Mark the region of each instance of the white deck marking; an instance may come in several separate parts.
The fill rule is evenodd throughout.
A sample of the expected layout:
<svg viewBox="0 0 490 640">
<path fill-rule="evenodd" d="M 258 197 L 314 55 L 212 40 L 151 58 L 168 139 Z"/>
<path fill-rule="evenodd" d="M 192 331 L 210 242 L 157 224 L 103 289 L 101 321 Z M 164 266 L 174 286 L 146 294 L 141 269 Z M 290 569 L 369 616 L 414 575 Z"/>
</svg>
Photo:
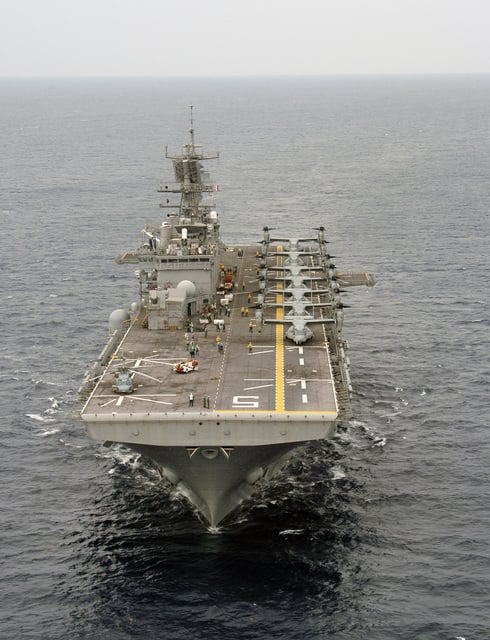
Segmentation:
<svg viewBox="0 0 490 640">
<path fill-rule="evenodd" d="M 141 360 L 139 366 L 136 362 L 134 365 L 130 365 L 134 368 L 142 369 L 145 368 L 154 368 L 158 365 L 165 366 L 173 366 L 177 363 L 187 358 L 175 358 L 174 362 L 151 360 L 152 361 L 145 360 Z M 140 364 L 145 363 L 147 364 Z"/>
<path fill-rule="evenodd" d="M 304 366 L 304 358 L 300 358 L 299 361 L 300 366 Z"/>
<path fill-rule="evenodd" d="M 150 398 L 139 396 L 134 396 L 134 402 L 135 401 L 144 401 L 149 402 L 166 405 L 171 405 L 174 403 L 170 402 L 166 402 L 157 400 L 154 400 Z M 133 398 L 130 398 L 130 400 L 133 400 Z"/>
<path fill-rule="evenodd" d="M 302 394 L 302 401 L 303 403 L 307 403 L 308 402 L 308 398 L 307 394 Z"/>
<path fill-rule="evenodd" d="M 136 393 L 131 396 L 132 398 L 153 397 L 174 397 L 178 394 L 173 393 L 161 394 L 136 394 Z M 95 397 L 102 398 L 111 398 L 114 400 L 116 399 L 113 394 L 101 394 Z"/>
<path fill-rule="evenodd" d="M 136 398 L 142 398 L 161 397 L 174 397 L 178 394 L 173 393 L 169 393 L 167 394 L 136 394 L 131 397 Z"/>
<path fill-rule="evenodd" d="M 141 372 L 141 371 L 137 371 L 133 374 L 136 375 L 142 376 L 144 377 L 154 381 L 160 384 L 162 384 L 163 381 L 156 378 L 147 374 Z"/>
<path fill-rule="evenodd" d="M 260 349 L 254 346 L 254 350 L 248 355 L 260 355 L 274 352 L 274 349 L 262 350 L 258 350 Z"/>
<path fill-rule="evenodd" d="M 306 389 L 306 381 L 307 380 L 303 379 L 301 381 L 301 387 L 302 389 Z"/>
<path fill-rule="evenodd" d="M 259 404 L 258 400 L 260 400 L 260 396 L 234 396 L 233 401 L 232 408 L 253 409 L 259 409 Z"/>
<path fill-rule="evenodd" d="M 112 398 L 112 399 L 105 403 L 99 406 L 102 408 L 103 408 L 116 401 L 116 398 Z"/>
<path fill-rule="evenodd" d="M 121 406 L 122 403 L 124 398 L 125 397 L 121 396 L 117 399 L 116 406 Z"/>
<path fill-rule="evenodd" d="M 244 387 L 244 389 L 245 391 L 257 389 L 271 387 L 275 386 L 272 384 L 263 384 L 265 385 L 260 385 L 248 387 Z"/>
</svg>

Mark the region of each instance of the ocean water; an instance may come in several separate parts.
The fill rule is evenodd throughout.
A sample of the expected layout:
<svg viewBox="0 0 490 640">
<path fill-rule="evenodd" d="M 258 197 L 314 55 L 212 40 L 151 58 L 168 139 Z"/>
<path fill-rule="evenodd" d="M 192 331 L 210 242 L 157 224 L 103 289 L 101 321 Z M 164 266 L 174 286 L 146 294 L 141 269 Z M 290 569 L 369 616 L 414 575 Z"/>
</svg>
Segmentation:
<svg viewBox="0 0 490 640">
<path fill-rule="evenodd" d="M 11 639 L 148 639 L 413 640 L 483 640 L 490 637 L 489 339 L 488 286 L 489 263 L 490 75 L 468 76 L 141 80 L 0 80 L 1 396 L 0 530 L 1 534 L 0 638 Z M 79 383 L 107 340 L 107 319 L 112 309 L 132 303 L 138 292 L 131 268 L 115 264 L 116 255 L 137 245 L 143 224 L 160 219 L 158 185 L 172 170 L 163 148 L 175 151 L 188 139 L 188 106 L 193 103 L 197 138 L 210 151 L 221 151 L 210 171 L 220 186 L 219 204 L 225 241 L 259 241 L 264 224 L 293 235 L 324 224 L 338 268 L 367 269 L 378 277 L 376 288 L 349 291 L 343 332 L 349 341 L 355 417 L 333 441 L 308 448 L 273 482 L 240 508 L 218 535 L 208 531 L 180 495 L 162 483 L 153 466 L 119 447 L 109 449 L 89 440 L 73 414 Z"/>
</svg>

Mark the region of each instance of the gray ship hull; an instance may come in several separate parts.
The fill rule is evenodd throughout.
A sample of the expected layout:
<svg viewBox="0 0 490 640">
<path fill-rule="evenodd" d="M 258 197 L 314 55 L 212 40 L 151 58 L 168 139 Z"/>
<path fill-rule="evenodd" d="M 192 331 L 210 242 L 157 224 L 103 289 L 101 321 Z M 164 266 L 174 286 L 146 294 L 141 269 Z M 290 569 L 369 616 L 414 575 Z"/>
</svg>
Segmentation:
<svg viewBox="0 0 490 640">
<path fill-rule="evenodd" d="M 269 480 L 282 469 L 298 446 L 293 443 L 269 445 L 257 447 L 244 446 L 228 449 L 221 447 L 201 447 L 194 449 L 179 447 L 158 447 L 129 444 L 126 445 L 156 462 L 162 473 L 172 484 L 178 488 L 206 519 L 211 527 L 215 527 L 245 499 L 250 497 L 254 492 L 256 483 L 262 479 Z"/>
<path fill-rule="evenodd" d="M 235 412 L 231 415 L 184 411 L 179 414 L 156 414 L 84 415 L 88 434 L 97 441 L 117 442 L 153 460 L 167 479 L 182 492 L 214 528 L 245 499 L 251 496 L 258 481 L 271 479 L 284 466 L 295 451 L 308 442 L 332 438 L 336 431 L 336 422 L 326 416 L 287 414 Z"/>
</svg>

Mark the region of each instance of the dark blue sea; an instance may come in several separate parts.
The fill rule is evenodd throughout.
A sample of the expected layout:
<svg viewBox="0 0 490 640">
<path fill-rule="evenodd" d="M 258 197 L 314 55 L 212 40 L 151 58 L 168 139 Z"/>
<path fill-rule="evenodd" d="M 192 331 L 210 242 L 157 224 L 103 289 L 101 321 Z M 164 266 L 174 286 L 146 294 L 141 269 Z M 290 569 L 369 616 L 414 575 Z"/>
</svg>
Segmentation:
<svg viewBox="0 0 490 640">
<path fill-rule="evenodd" d="M 6 640 L 155 640 L 366 640 L 485 640 L 490 638 L 490 561 L 489 332 L 490 75 L 471 76 L 196 79 L 0 80 L 0 293 L 1 556 L 0 637 Z M 377 276 L 377 287 L 346 292 L 344 334 L 349 341 L 355 416 L 332 441 L 306 449 L 276 480 L 239 509 L 219 534 L 210 533 L 180 495 L 161 482 L 153 465 L 121 448 L 106 448 L 88 439 L 73 415 L 79 384 L 107 340 L 110 311 L 135 301 L 138 291 L 132 268 L 115 264 L 115 256 L 138 245 L 143 224 L 160 221 L 158 185 L 172 174 L 164 150 L 178 151 L 187 139 L 192 103 L 198 142 L 221 156 L 209 169 L 217 182 L 224 240 L 259 241 L 264 224 L 295 236 L 324 224 L 338 269 L 366 269 Z"/>
</svg>

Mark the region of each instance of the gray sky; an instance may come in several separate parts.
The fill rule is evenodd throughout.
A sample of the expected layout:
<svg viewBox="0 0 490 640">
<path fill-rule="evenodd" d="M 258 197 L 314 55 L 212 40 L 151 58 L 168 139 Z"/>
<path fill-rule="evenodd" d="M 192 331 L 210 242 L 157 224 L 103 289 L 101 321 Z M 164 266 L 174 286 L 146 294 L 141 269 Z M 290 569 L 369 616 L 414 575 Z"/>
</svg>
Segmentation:
<svg viewBox="0 0 490 640">
<path fill-rule="evenodd" d="M 0 76 L 194 76 L 401 73 L 490 72 L 490 0 L 108 0 L 0 0 Z"/>
</svg>

